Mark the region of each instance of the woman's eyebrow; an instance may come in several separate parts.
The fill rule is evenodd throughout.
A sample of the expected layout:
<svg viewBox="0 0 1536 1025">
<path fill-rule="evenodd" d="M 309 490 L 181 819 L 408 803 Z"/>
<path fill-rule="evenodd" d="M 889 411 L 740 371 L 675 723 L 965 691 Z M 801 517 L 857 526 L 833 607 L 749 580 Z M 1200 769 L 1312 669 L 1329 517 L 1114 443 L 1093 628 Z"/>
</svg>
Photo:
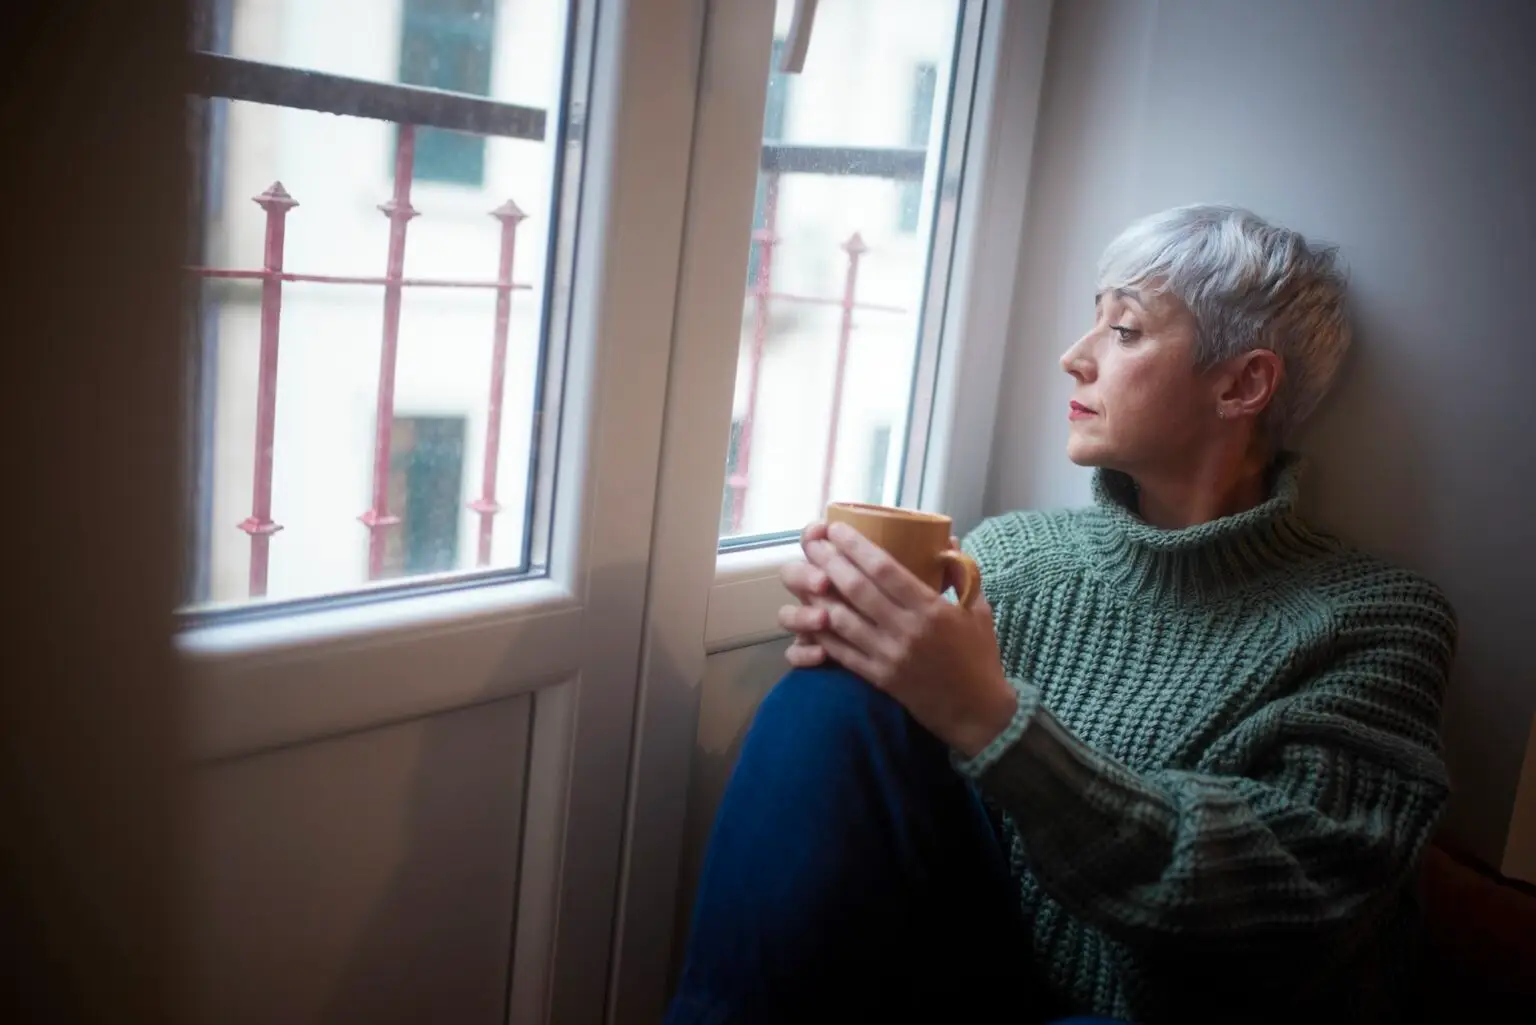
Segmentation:
<svg viewBox="0 0 1536 1025">
<path fill-rule="evenodd" d="M 1100 305 L 1105 294 L 1111 294 L 1118 298 L 1127 299 L 1135 303 L 1145 311 L 1146 305 L 1141 293 L 1137 289 L 1118 287 L 1097 292 L 1094 296 L 1095 309 Z"/>
</svg>

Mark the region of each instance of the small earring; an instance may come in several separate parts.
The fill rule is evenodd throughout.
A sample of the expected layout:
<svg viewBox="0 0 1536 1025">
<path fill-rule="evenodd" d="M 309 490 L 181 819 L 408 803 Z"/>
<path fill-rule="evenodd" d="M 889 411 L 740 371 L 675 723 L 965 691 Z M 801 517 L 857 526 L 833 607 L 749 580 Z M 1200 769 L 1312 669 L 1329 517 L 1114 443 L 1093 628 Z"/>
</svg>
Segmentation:
<svg viewBox="0 0 1536 1025">
<path fill-rule="evenodd" d="M 1227 415 L 1224 409 L 1218 408 L 1218 418 L 1225 419 Z"/>
</svg>

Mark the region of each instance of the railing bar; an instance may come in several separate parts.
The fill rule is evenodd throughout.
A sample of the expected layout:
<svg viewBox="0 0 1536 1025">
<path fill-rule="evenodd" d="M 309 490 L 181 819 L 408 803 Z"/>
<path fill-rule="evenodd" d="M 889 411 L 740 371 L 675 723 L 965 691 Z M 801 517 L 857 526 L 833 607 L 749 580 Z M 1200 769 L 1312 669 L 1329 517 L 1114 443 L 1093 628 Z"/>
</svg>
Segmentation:
<svg viewBox="0 0 1536 1025">
<path fill-rule="evenodd" d="M 375 419 L 375 443 L 371 507 L 359 518 L 368 530 L 368 573 L 370 581 L 379 579 L 383 574 L 387 540 L 384 531 L 399 524 L 401 519 L 389 511 L 389 479 L 402 292 L 399 282 L 403 276 L 408 224 L 418 213 L 411 203 L 411 188 L 414 171 L 415 127 L 403 123 L 397 136 L 392 199 L 378 207 L 390 221 L 386 266 L 387 281 L 383 299 L 383 318 Z"/>
<path fill-rule="evenodd" d="M 236 526 L 250 536 L 250 560 L 248 580 L 248 598 L 263 598 L 267 594 L 271 535 L 282 529 L 271 517 L 282 292 L 280 275 L 284 259 L 286 216 L 297 204 L 279 181 L 275 183 L 253 200 L 263 209 L 265 222 L 264 265 L 274 273 L 263 283 L 260 307 L 260 347 L 258 361 L 257 401 L 254 446 L 254 466 L 251 515 Z"/>
<path fill-rule="evenodd" d="M 761 150 L 760 169 L 764 172 L 787 174 L 809 174 L 843 177 L 870 177 L 904 181 L 922 181 L 924 173 L 927 152 L 922 148 L 834 147 L 783 144 L 764 142 Z"/>
<path fill-rule="evenodd" d="M 847 255 L 847 263 L 832 390 L 831 407 L 821 487 L 819 508 L 825 508 L 830 497 L 842 411 L 845 377 L 854 322 L 858 273 L 860 259 L 869 249 L 856 231 L 844 244 L 843 248 Z"/>
<path fill-rule="evenodd" d="M 502 508 L 496 497 L 505 389 L 508 339 L 511 313 L 511 285 L 515 259 L 517 228 L 527 215 L 510 199 L 491 213 L 501 223 L 498 281 L 508 286 L 498 292 L 492 338 L 492 360 L 482 476 L 481 496 L 468 505 L 479 517 L 479 531 L 477 551 L 477 565 L 485 568 L 491 561 L 494 531 L 494 517 Z"/>
<path fill-rule="evenodd" d="M 841 308 L 846 305 L 845 300 L 777 292 L 769 293 L 769 298 L 810 305 L 823 305 Z M 854 302 L 853 308 L 863 311 L 879 312 L 901 314 L 909 312 L 908 308 L 891 305 L 861 302 Z"/>
<path fill-rule="evenodd" d="M 276 274 L 258 269 L 239 269 L 188 267 L 186 271 L 196 276 L 212 279 L 257 280 L 275 277 L 285 282 L 301 282 L 352 285 L 374 285 L 398 284 L 403 287 L 423 287 L 526 291 L 534 289 L 531 283 L 507 283 L 492 281 L 422 278 L 404 278 L 397 282 L 378 276 L 347 276 L 284 272 Z M 843 306 L 843 299 L 809 296 L 791 293 L 770 292 L 767 298 L 811 305 Z M 905 307 L 886 304 L 859 302 L 854 305 L 861 310 L 897 314 L 909 312 Z"/>
<path fill-rule="evenodd" d="M 482 135 L 544 141 L 546 130 L 546 110 L 413 85 L 369 81 L 324 72 L 304 70 L 200 51 L 191 55 L 192 72 L 188 90 L 194 94 L 401 123 L 465 131 Z"/>
<path fill-rule="evenodd" d="M 492 281 L 422 278 L 405 278 L 395 281 L 386 277 L 325 275 L 283 272 L 275 274 L 264 270 L 190 267 L 186 271 L 193 275 L 213 279 L 257 280 L 273 277 L 286 282 L 299 282 L 358 285 L 399 285 L 403 287 L 432 287 L 522 291 L 531 290 L 534 286 L 528 283 L 508 283 Z"/>
</svg>

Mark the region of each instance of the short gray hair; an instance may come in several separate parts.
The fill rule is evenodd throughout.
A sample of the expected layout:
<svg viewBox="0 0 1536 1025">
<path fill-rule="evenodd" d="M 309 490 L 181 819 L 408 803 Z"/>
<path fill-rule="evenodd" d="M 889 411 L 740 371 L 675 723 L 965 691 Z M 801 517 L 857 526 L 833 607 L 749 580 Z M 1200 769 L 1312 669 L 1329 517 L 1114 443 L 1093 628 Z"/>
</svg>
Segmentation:
<svg viewBox="0 0 1536 1025">
<path fill-rule="evenodd" d="M 1301 234 L 1269 223 L 1248 210 L 1232 206 L 1194 205 L 1167 210 L 1136 221 L 1108 246 L 1098 266 L 1098 290 L 1138 287 L 1167 292 L 1182 300 L 1193 313 L 1198 326 L 1196 365 L 1202 369 L 1258 348 L 1278 354 L 1285 365 L 1281 385 L 1260 423 L 1262 431 L 1277 444 L 1284 442 L 1315 409 L 1329 389 L 1352 339 L 1344 297 L 1347 283 L 1334 247 L 1309 243 Z"/>
</svg>

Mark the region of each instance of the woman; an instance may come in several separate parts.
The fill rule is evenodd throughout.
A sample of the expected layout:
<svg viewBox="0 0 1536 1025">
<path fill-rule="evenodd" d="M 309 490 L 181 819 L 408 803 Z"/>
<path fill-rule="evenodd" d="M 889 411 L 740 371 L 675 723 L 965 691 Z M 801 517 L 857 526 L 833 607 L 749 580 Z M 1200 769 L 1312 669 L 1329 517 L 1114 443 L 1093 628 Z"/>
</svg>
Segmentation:
<svg viewBox="0 0 1536 1025">
<path fill-rule="evenodd" d="M 985 599 L 967 610 L 941 599 L 853 531 L 813 523 L 802 536 L 806 561 L 785 569 L 784 584 L 799 601 L 780 611 L 794 669 L 763 702 L 719 812 L 698 895 L 690 947 L 670 1021 L 1046 1021 L 1072 1013 L 1146 1022 L 1395 1019 L 1412 953 L 1411 874 L 1448 793 L 1437 728 L 1456 632 L 1453 610 L 1437 588 L 1305 526 L 1296 509 L 1300 463 L 1280 446 L 1325 394 L 1350 340 L 1334 253 L 1238 208 L 1199 206 L 1166 211 L 1135 224 L 1111 244 L 1100 264 L 1093 326 L 1060 360 L 1073 382 L 1068 457 L 1096 469 L 1094 508 L 1072 512 L 1008 514 L 984 522 L 963 544 L 981 566 Z"/>
</svg>

